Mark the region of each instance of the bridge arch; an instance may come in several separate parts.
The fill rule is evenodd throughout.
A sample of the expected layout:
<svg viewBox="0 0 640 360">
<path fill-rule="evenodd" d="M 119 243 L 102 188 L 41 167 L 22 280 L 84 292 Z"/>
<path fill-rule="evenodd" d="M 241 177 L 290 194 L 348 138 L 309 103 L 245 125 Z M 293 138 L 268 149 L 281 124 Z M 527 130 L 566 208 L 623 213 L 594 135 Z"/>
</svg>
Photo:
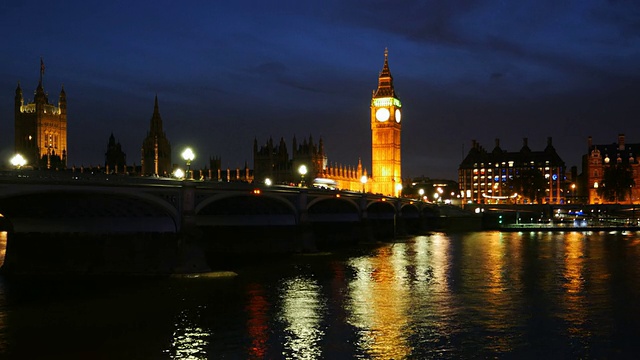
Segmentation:
<svg viewBox="0 0 640 360">
<path fill-rule="evenodd" d="M 375 201 L 367 204 L 367 212 L 370 217 L 376 217 L 377 214 L 380 217 L 390 217 L 388 216 L 394 217 L 397 213 L 397 211 L 394 203 L 387 201 Z"/>
<path fill-rule="evenodd" d="M 0 212 L 12 225 L 14 232 L 49 232 L 86 233 L 161 232 L 178 232 L 180 217 L 177 208 L 158 197 L 140 192 L 123 193 L 121 189 L 115 191 L 105 188 L 87 190 L 82 188 L 77 189 L 51 190 L 40 188 L 35 190 L 8 193 L 0 198 Z"/>
<path fill-rule="evenodd" d="M 292 203 L 285 198 L 278 196 L 261 194 L 245 193 L 234 193 L 230 194 L 218 194 L 207 198 L 198 204 L 195 208 L 196 221 L 198 225 L 205 226 L 248 226 L 283 225 L 293 225 L 297 223 L 298 212 Z"/>
<path fill-rule="evenodd" d="M 400 209 L 400 212 L 403 218 L 419 218 L 420 216 L 420 210 L 416 204 L 414 203 L 415 204 L 408 203 L 410 204 L 403 204 Z"/>
<path fill-rule="evenodd" d="M 280 196 L 262 193 L 261 194 L 245 193 L 221 193 L 206 198 L 196 205 L 194 213 L 204 215 L 231 213 L 237 214 L 276 213 L 287 213 L 296 214 L 297 210 L 293 204 L 285 198 Z"/>
<path fill-rule="evenodd" d="M 312 222 L 327 221 L 354 222 L 361 220 L 361 210 L 356 202 L 350 199 L 339 197 L 330 197 L 328 198 L 317 198 L 312 200 L 307 206 L 307 212 Z"/>
</svg>

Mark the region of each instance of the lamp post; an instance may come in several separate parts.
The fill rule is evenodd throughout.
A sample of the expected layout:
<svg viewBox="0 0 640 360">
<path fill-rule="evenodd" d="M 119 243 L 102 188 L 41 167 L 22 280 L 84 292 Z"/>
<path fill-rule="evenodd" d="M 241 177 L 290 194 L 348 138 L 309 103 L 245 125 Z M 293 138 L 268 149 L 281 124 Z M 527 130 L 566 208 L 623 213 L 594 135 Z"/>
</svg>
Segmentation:
<svg viewBox="0 0 640 360">
<path fill-rule="evenodd" d="M 18 169 L 19 169 L 26 164 L 26 159 L 19 154 L 15 154 L 10 160 L 11 164 Z"/>
<path fill-rule="evenodd" d="M 403 187 L 401 183 L 396 183 L 395 188 L 396 193 L 395 194 L 396 197 L 400 197 Z"/>
<path fill-rule="evenodd" d="M 360 179 L 361 184 L 362 182 L 362 193 L 365 193 L 366 191 L 366 184 L 368 181 L 368 177 L 365 175 L 363 175 Z"/>
<path fill-rule="evenodd" d="M 183 159 L 186 161 L 187 169 L 187 173 L 186 177 L 190 179 L 193 179 L 190 168 L 191 161 L 193 161 L 195 157 L 195 155 L 191 149 L 192 148 L 187 148 L 183 151 L 182 155 Z"/>
<path fill-rule="evenodd" d="M 185 174 L 182 170 L 178 168 L 178 169 L 175 170 L 173 174 L 175 178 L 180 179 L 184 178 Z"/>
<path fill-rule="evenodd" d="M 420 200 L 423 201 L 424 199 L 424 189 L 420 188 L 418 192 L 420 196 Z"/>
<path fill-rule="evenodd" d="M 304 176 L 306 175 L 307 171 L 307 167 L 304 165 L 300 165 L 298 169 L 298 171 L 301 176 L 301 180 L 300 187 L 304 187 Z"/>
</svg>

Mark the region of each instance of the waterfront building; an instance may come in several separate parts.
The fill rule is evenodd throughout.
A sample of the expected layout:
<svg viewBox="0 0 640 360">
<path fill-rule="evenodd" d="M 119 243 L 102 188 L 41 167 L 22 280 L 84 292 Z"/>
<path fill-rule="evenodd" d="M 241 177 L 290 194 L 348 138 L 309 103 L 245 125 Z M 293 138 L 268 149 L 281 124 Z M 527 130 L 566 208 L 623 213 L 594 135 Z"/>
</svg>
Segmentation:
<svg viewBox="0 0 640 360">
<path fill-rule="evenodd" d="M 105 167 L 107 173 L 122 173 L 127 171 L 126 163 L 126 154 L 122 150 L 120 142 L 117 142 L 112 132 L 109 138 L 105 155 Z"/>
<path fill-rule="evenodd" d="M 171 151 L 171 146 L 163 129 L 162 119 L 159 112 L 158 99 L 156 94 L 153 114 L 150 123 L 150 128 L 143 142 L 141 153 L 141 163 L 142 175 L 149 175 L 170 176 L 172 172 Z"/>
<path fill-rule="evenodd" d="M 388 63 L 388 52 L 385 48 L 383 68 L 379 75 L 378 86 L 373 92 L 370 107 L 370 116 L 372 136 L 372 167 L 371 180 L 372 192 L 387 195 L 399 196 L 402 188 L 401 167 L 401 131 L 402 105 L 395 91 Z"/>
<path fill-rule="evenodd" d="M 256 139 L 254 139 L 254 167 L 253 180 L 261 183 L 268 179 L 275 184 L 300 185 L 333 188 L 356 191 L 362 191 L 364 186 L 361 180 L 363 176 L 368 176 L 360 160 L 355 167 L 336 164 L 330 165 L 326 156 L 322 138 L 316 144 L 311 135 L 299 145 L 295 135 L 292 142 L 292 153 L 290 157 L 285 141 L 282 137 L 276 146 L 271 138 L 263 145 L 259 147 Z M 306 173 L 300 173 L 300 168 L 304 165 Z"/>
<path fill-rule="evenodd" d="M 589 204 L 605 204 L 616 203 L 615 199 L 608 199 L 601 197 L 598 193 L 598 188 L 602 183 L 605 170 L 615 164 L 622 164 L 628 166 L 631 172 L 636 185 L 631 188 L 631 199 L 628 196 L 623 199 L 616 199 L 620 203 L 640 203 L 640 197 L 640 164 L 637 159 L 640 151 L 640 143 L 626 143 L 624 134 L 619 134 L 617 143 L 603 144 L 593 144 L 593 140 L 591 136 L 588 137 L 588 149 L 587 154 L 583 155 L 582 163 L 583 181 L 579 186 L 585 189 Z"/>
<path fill-rule="evenodd" d="M 19 82 L 15 92 L 14 111 L 14 136 L 15 152 L 22 155 L 26 159 L 27 165 L 45 169 L 65 169 L 67 164 L 67 106 L 66 95 L 63 85 L 60 92 L 57 106 L 49 102 L 48 96 L 43 87 L 44 64 L 41 59 L 40 76 L 39 82 L 34 94 L 34 99 L 25 103 L 22 90 Z"/>
<path fill-rule="evenodd" d="M 513 190 L 514 179 L 521 178 L 525 172 L 533 170 L 541 173 L 544 178 L 544 194 L 540 200 L 544 203 L 552 203 L 557 204 L 565 202 L 565 189 L 566 183 L 565 164 L 556 151 L 552 144 L 552 138 L 548 137 L 546 149 L 539 151 L 532 151 L 528 146 L 528 140 L 524 137 L 522 148 L 516 152 L 509 152 L 500 148 L 499 139 L 496 139 L 494 149 L 490 152 L 485 150 L 478 142 L 472 140 L 472 146 L 467 155 L 460 165 L 458 171 L 461 194 L 464 203 L 523 203 L 529 200 Z"/>
</svg>

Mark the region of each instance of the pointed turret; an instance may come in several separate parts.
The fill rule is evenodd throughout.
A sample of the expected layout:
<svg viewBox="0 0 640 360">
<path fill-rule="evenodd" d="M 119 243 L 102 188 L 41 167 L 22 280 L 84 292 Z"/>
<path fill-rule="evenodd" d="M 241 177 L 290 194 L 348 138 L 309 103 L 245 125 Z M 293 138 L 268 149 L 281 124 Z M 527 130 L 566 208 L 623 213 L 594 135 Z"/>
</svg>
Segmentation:
<svg viewBox="0 0 640 360">
<path fill-rule="evenodd" d="M 61 91 L 59 97 L 59 104 L 58 104 L 60 111 L 61 114 L 66 116 L 67 108 L 66 97 L 66 93 L 64 89 L 64 86 L 62 86 Z"/>
<path fill-rule="evenodd" d="M 162 121 L 159 111 L 158 98 L 156 94 L 155 98 L 154 109 L 153 114 L 151 119 L 151 123 L 150 130 L 151 128 L 151 133 L 156 134 L 160 134 L 163 132 L 163 128 Z"/>
<path fill-rule="evenodd" d="M 378 87 L 373 96 L 374 98 L 389 97 L 398 98 L 395 93 L 393 85 L 393 78 L 390 72 L 388 61 L 388 49 L 385 48 L 384 57 L 384 63 L 383 68 L 379 75 L 379 82 Z"/>
<path fill-rule="evenodd" d="M 295 136 L 295 134 L 292 141 L 292 149 L 294 157 L 296 155 L 298 151 L 297 140 Z"/>
<path fill-rule="evenodd" d="M 16 89 L 15 92 L 15 101 L 14 99 L 15 107 L 15 113 L 21 112 L 19 111 L 24 103 L 23 94 L 19 81 Z"/>
</svg>

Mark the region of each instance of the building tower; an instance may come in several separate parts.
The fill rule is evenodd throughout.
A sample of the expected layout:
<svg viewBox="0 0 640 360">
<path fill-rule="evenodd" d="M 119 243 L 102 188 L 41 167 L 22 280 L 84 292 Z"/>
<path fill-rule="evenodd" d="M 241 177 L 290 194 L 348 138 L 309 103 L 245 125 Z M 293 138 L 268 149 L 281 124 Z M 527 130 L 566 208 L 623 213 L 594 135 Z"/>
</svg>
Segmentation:
<svg viewBox="0 0 640 360">
<path fill-rule="evenodd" d="M 402 184 L 401 171 L 401 103 L 394 90 L 393 81 L 388 64 L 388 52 L 385 48 L 384 66 L 379 76 L 378 88 L 373 92 L 371 104 L 372 155 L 372 192 L 393 196 L 399 196 Z"/>
<path fill-rule="evenodd" d="M 34 101 L 25 104 L 21 87 L 19 82 L 15 92 L 14 113 L 14 144 L 16 153 L 20 154 L 27 160 L 27 164 L 35 167 L 51 169 L 61 169 L 66 168 L 67 160 L 67 119 L 66 94 L 63 86 L 60 92 L 58 106 L 49 103 L 48 96 L 43 87 L 44 64 L 41 58 L 40 79 L 34 95 Z"/>
<path fill-rule="evenodd" d="M 126 154 L 122 150 L 120 142 L 117 142 L 112 132 L 109 138 L 105 155 L 105 168 L 107 173 L 125 173 L 127 169 L 126 168 Z"/>
<path fill-rule="evenodd" d="M 141 163 L 142 175 L 151 175 L 168 176 L 172 173 L 171 150 L 171 146 L 164 131 L 161 117 L 159 111 L 157 94 L 155 100 L 154 111 L 150 123 L 150 129 L 143 143 L 141 152 L 142 156 Z"/>
</svg>

